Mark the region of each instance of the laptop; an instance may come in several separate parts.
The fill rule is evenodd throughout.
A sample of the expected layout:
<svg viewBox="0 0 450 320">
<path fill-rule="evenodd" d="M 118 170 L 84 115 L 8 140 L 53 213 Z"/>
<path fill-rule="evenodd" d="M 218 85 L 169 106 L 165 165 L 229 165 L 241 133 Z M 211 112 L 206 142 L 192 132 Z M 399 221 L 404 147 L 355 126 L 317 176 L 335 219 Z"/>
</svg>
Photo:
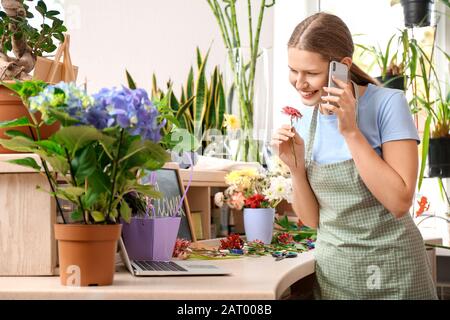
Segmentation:
<svg viewBox="0 0 450 320">
<path fill-rule="evenodd" d="M 203 261 L 189 261 L 185 260 L 164 262 L 156 261 L 139 261 L 130 260 L 121 236 L 119 240 L 119 248 L 122 259 L 129 272 L 135 276 L 210 276 L 229 275 L 229 272 L 219 267 Z"/>
</svg>

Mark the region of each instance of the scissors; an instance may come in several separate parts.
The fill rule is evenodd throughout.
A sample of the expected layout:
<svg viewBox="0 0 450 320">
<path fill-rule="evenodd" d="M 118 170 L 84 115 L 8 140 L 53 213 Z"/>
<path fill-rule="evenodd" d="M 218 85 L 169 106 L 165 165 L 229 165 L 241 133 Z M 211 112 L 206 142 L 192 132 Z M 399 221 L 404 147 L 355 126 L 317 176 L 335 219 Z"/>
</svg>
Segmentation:
<svg viewBox="0 0 450 320">
<path fill-rule="evenodd" d="M 295 252 L 287 251 L 276 251 L 272 253 L 272 256 L 276 258 L 275 261 L 280 261 L 286 258 L 294 258 L 298 256 L 299 255 Z"/>
</svg>

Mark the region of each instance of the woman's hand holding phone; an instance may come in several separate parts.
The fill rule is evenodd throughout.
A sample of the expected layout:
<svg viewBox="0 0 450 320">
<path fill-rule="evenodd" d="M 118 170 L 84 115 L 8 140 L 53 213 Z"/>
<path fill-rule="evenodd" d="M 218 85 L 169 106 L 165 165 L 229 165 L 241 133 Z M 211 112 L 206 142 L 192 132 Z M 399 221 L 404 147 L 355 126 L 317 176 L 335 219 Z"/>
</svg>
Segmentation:
<svg viewBox="0 0 450 320">
<path fill-rule="evenodd" d="M 337 84 L 339 88 L 323 87 L 324 91 L 332 95 L 320 97 L 325 103 L 320 104 L 326 112 L 331 112 L 336 114 L 338 118 L 338 125 L 340 133 L 344 136 L 349 133 L 355 132 L 358 129 L 356 121 L 356 100 L 353 94 L 352 85 L 333 77 L 333 81 Z"/>
<path fill-rule="evenodd" d="M 284 125 L 276 131 L 272 136 L 271 145 L 274 150 L 278 155 L 281 160 L 290 168 L 291 172 L 299 169 L 304 171 L 305 163 L 305 148 L 304 141 L 296 131 L 294 128 L 289 125 Z M 296 155 L 297 161 L 297 168 L 296 166 L 295 159 L 290 141 L 291 137 L 293 139 L 294 151 Z"/>
</svg>

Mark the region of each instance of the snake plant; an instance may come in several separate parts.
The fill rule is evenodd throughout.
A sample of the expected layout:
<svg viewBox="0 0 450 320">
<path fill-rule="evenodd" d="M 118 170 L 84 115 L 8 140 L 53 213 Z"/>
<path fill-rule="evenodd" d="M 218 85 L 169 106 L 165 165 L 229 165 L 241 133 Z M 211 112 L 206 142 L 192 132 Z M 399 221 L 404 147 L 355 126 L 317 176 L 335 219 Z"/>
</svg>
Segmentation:
<svg viewBox="0 0 450 320">
<path fill-rule="evenodd" d="M 173 83 L 169 80 L 164 91 L 158 87 L 156 76 L 157 75 L 153 74 L 152 85 L 152 98 L 167 101 L 168 106 L 173 112 L 176 120 L 180 127 L 187 130 L 199 140 L 205 141 L 208 134 L 215 134 L 223 132 L 224 115 L 226 111 L 226 101 L 223 75 L 218 66 L 215 67 L 208 83 L 206 73 L 206 67 L 210 50 L 203 56 L 197 46 L 196 52 L 197 72 L 194 74 L 194 69 L 191 65 L 185 85 L 181 89 L 180 97 L 176 96 L 173 89 Z"/>
</svg>

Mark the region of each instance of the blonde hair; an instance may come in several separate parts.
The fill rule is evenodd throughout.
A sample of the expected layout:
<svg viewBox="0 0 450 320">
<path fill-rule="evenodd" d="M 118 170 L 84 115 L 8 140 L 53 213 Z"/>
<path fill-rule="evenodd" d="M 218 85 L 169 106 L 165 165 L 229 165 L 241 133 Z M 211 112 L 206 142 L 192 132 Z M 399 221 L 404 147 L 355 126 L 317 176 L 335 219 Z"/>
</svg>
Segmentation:
<svg viewBox="0 0 450 320">
<path fill-rule="evenodd" d="M 288 47 L 315 52 L 321 54 L 325 60 L 332 61 L 340 61 L 345 57 L 353 57 L 354 50 L 354 46 L 351 34 L 346 24 L 338 17 L 331 14 L 320 12 L 308 17 L 296 26 L 288 42 Z M 350 69 L 351 78 L 357 85 L 367 85 L 369 82 L 375 85 L 379 85 L 378 81 L 374 79 L 361 69 L 353 62 Z"/>
</svg>

